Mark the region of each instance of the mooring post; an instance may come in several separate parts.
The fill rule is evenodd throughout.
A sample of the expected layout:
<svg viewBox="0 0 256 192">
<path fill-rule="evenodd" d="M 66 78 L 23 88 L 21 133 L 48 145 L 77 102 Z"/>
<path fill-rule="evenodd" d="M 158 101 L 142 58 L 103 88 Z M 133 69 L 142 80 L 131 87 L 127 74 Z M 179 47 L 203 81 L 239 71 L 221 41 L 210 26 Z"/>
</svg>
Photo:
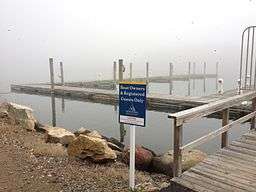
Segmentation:
<svg viewBox="0 0 256 192">
<path fill-rule="evenodd" d="M 219 62 L 216 62 L 216 92 L 218 89 L 218 80 L 219 76 L 218 78 L 219 74 L 218 75 L 219 71 L 218 73 L 219 70 L 218 67 L 219 69 Z"/>
<path fill-rule="evenodd" d="M 252 101 L 252 112 L 256 111 L 256 98 L 253 98 Z M 254 130 L 255 130 L 255 119 L 256 121 L 255 115 L 251 120 L 251 128 L 249 129 Z"/>
<path fill-rule="evenodd" d="M 114 87 L 115 91 L 116 89 L 117 78 L 116 80 L 117 65 L 116 62 L 114 60 L 113 65 L 113 75 Z"/>
<path fill-rule="evenodd" d="M 178 126 L 175 118 L 174 123 L 174 148 L 173 152 L 174 157 L 173 162 L 174 162 L 173 171 L 173 177 L 179 177 L 181 175 L 182 171 L 182 150 L 181 150 L 183 134 L 183 126 L 181 125 Z"/>
<path fill-rule="evenodd" d="M 146 82 L 148 85 L 149 81 L 149 64 L 150 63 L 146 62 Z"/>
<path fill-rule="evenodd" d="M 171 96 L 173 93 L 173 64 L 171 63 L 169 63 L 169 92 Z"/>
<path fill-rule="evenodd" d="M 54 73 L 53 62 L 53 58 L 49 58 L 49 62 L 50 72 L 50 77 L 51 89 L 51 93 L 54 93 Z"/>
<path fill-rule="evenodd" d="M 196 63 L 194 61 L 193 66 L 193 90 L 195 90 L 195 73 L 196 67 Z"/>
<path fill-rule="evenodd" d="M 63 64 L 64 63 L 60 62 L 60 73 L 61 77 L 60 75 L 61 81 L 61 85 L 64 86 L 64 77 Z"/>
<path fill-rule="evenodd" d="M 123 74 L 124 68 L 123 63 L 123 59 L 119 59 L 118 61 L 119 67 L 119 80 L 118 78 L 119 82 L 123 81 Z"/>
<path fill-rule="evenodd" d="M 188 96 L 192 95 L 191 94 L 191 62 L 189 62 L 188 65 Z"/>
<path fill-rule="evenodd" d="M 119 84 L 122 80 L 123 82 L 123 74 L 124 70 L 123 59 L 119 59 L 118 61 L 119 69 L 119 80 L 118 78 Z M 122 123 L 118 124 L 120 125 L 120 142 L 124 142 L 124 138 L 125 134 L 124 124 Z"/>
<path fill-rule="evenodd" d="M 204 62 L 204 67 L 203 72 L 204 78 L 203 82 L 204 80 L 203 85 L 204 94 L 206 91 L 206 62 Z"/>
<path fill-rule="evenodd" d="M 130 63 L 130 71 L 129 75 L 130 77 L 130 81 L 132 81 L 132 63 Z"/>
<path fill-rule="evenodd" d="M 228 124 L 229 124 L 229 108 L 228 108 L 222 111 L 222 126 L 224 126 Z M 227 146 L 228 144 L 228 133 L 227 131 L 223 133 L 222 132 L 221 139 L 221 148 L 223 148 Z"/>
<path fill-rule="evenodd" d="M 146 85 L 147 89 L 147 93 L 149 90 L 149 64 L 150 63 L 146 62 L 146 81 L 147 87 Z"/>
</svg>

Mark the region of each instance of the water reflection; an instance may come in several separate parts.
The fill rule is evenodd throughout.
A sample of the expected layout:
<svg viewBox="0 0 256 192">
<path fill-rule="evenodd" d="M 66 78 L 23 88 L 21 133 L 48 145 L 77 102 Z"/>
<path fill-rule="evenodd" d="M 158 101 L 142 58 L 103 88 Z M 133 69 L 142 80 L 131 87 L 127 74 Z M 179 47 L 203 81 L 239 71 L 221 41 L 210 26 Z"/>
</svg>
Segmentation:
<svg viewBox="0 0 256 192">
<path fill-rule="evenodd" d="M 55 127 L 56 127 L 56 109 L 55 96 L 53 92 L 51 95 L 51 101 L 52 115 L 52 126 Z"/>
</svg>

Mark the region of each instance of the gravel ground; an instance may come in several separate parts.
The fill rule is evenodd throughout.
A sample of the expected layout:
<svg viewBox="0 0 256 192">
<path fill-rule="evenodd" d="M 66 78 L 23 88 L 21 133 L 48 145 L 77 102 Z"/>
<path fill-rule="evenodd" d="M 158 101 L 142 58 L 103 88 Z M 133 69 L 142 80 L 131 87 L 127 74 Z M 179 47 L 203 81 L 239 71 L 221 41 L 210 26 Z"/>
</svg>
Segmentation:
<svg viewBox="0 0 256 192">
<path fill-rule="evenodd" d="M 81 191 L 88 192 L 103 192 L 128 191 L 128 166 L 120 162 L 118 162 L 98 165 L 88 161 L 81 161 L 77 159 L 72 159 L 67 157 L 66 148 L 60 145 L 54 144 L 49 144 L 44 142 L 44 134 L 36 132 L 29 132 L 23 129 L 9 120 L 4 119 L 0 119 L 0 164 L 1 168 L 0 175 L 0 192 L 18 191 L 31 192 L 41 191 L 53 192 L 51 191 L 66 192 L 77 192 Z M 136 183 L 149 183 L 156 187 L 160 188 L 167 185 L 170 179 L 169 177 L 159 174 L 150 174 L 146 172 L 136 171 Z"/>
</svg>

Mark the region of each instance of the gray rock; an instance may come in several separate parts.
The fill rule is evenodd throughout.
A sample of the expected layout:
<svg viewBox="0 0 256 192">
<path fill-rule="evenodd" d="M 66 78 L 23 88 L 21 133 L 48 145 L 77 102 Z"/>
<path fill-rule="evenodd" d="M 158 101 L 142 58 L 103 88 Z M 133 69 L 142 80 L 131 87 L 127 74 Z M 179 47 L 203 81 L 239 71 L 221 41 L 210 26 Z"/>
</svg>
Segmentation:
<svg viewBox="0 0 256 192">
<path fill-rule="evenodd" d="M 170 151 L 160 156 L 153 157 L 151 165 L 151 169 L 156 172 L 163 173 L 167 175 L 172 176 L 173 160 L 173 151 Z M 207 155 L 199 150 L 193 150 L 183 153 L 182 158 L 182 170 L 185 171 L 194 166 L 198 163 L 202 161 Z"/>
</svg>

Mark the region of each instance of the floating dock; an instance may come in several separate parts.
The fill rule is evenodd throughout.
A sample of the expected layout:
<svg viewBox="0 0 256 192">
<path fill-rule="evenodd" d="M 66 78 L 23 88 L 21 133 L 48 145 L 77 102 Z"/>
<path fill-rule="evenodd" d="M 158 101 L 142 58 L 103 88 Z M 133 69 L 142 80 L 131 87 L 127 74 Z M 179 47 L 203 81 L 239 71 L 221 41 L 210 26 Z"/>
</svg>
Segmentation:
<svg viewBox="0 0 256 192">
<path fill-rule="evenodd" d="M 201 97 L 183 96 L 178 96 L 165 94 L 149 93 L 147 96 L 147 109 L 152 110 L 169 113 L 171 112 L 175 112 L 187 109 L 198 106 L 231 96 L 232 95 L 237 95 L 236 90 L 231 90 L 226 92 L 222 95 L 216 94 Z M 56 97 L 68 99 L 73 100 L 78 100 L 99 103 L 112 105 L 117 106 L 118 104 L 118 95 L 116 90 L 95 89 L 89 88 L 65 86 L 54 85 L 54 96 Z M 28 84 L 24 85 L 11 85 L 11 92 L 33 94 L 38 95 L 51 96 L 52 92 L 51 89 L 51 85 L 47 84 Z M 232 107 L 231 112 L 231 117 L 235 118 L 248 113 L 251 111 L 250 105 L 246 106 L 239 105 Z M 213 114 L 212 117 L 218 117 L 219 115 Z"/>
</svg>

